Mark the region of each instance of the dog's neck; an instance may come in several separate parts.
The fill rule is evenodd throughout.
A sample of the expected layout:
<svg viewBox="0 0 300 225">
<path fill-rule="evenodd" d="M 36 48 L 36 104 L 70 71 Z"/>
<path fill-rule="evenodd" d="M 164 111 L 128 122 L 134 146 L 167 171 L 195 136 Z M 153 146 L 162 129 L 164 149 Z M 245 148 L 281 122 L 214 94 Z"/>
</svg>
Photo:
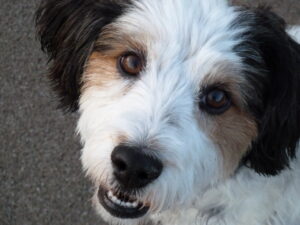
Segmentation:
<svg viewBox="0 0 300 225">
<path fill-rule="evenodd" d="M 175 212 L 174 211 L 165 213 L 159 216 L 154 217 L 155 224 L 170 225 L 230 225 L 234 224 L 245 225 L 295 225 L 299 223 L 300 219 L 299 189 L 300 185 L 300 153 L 298 150 L 297 158 L 292 161 L 290 169 L 286 169 L 276 176 L 268 176 L 260 175 L 252 170 L 245 167 L 241 168 L 232 178 L 210 189 L 200 197 L 195 197 L 194 206 L 188 209 L 181 209 Z"/>
</svg>

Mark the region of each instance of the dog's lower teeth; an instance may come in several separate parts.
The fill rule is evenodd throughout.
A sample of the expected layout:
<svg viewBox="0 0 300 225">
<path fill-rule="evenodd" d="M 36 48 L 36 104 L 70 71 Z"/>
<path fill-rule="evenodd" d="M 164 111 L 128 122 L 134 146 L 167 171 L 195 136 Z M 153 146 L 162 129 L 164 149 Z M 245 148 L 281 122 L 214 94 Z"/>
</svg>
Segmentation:
<svg viewBox="0 0 300 225">
<path fill-rule="evenodd" d="M 138 205 L 138 203 L 136 202 L 135 203 L 134 201 L 133 206 L 135 209 Z"/>
<path fill-rule="evenodd" d="M 137 200 L 136 202 L 125 202 L 119 199 L 117 199 L 119 198 L 115 196 L 112 191 L 109 191 L 107 194 L 108 198 L 115 204 L 123 207 L 132 208 L 137 208 L 139 204 L 138 204 Z"/>
</svg>

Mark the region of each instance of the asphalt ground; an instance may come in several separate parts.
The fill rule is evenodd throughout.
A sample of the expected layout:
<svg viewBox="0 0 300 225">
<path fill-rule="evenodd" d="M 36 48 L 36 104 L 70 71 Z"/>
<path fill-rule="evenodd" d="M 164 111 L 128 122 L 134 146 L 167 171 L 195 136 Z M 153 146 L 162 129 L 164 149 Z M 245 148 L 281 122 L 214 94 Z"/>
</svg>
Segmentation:
<svg viewBox="0 0 300 225">
<path fill-rule="evenodd" d="M 91 207 L 90 199 L 92 195 L 90 182 L 83 175 L 80 162 L 80 145 L 74 131 L 76 124 L 77 114 L 64 114 L 56 108 L 57 103 L 45 77 L 46 63 L 45 55 L 40 51 L 39 43 L 36 41 L 33 16 L 39 0 L 0 0 L 0 225 L 105 225 L 96 215 Z M 289 23 L 300 24 L 300 0 L 240 0 L 235 2 L 248 4 L 267 3 L 272 5 L 279 14 L 286 18 Z"/>
</svg>

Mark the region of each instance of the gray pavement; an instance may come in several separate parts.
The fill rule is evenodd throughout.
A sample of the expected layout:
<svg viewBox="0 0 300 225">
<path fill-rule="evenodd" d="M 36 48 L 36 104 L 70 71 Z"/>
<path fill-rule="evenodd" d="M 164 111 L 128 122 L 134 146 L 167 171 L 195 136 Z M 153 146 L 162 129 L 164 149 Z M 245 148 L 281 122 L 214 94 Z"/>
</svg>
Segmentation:
<svg viewBox="0 0 300 225">
<path fill-rule="evenodd" d="M 75 135 L 76 114 L 71 114 L 64 115 L 61 111 L 56 109 L 56 102 L 53 94 L 50 90 L 45 75 L 46 64 L 45 57 L 39 49 L 39 45 L 35 39 L 33 23 L 33 16 L 38 0 L 0 0 L 0 225 L 105 225 L 102 221 L 97 217 L 91 207 L 90 199 L 92 191 L 90 183 L 84 176 L 81 170 L 80 157 L 80 145 L 78 139 Z M 268 2 L 291 23 L 300 23 L 300 0 L 262 0 L 258 2 Z M 257 3 L 253 0 L 241 0 L 236 2 Z"/>
</svg>

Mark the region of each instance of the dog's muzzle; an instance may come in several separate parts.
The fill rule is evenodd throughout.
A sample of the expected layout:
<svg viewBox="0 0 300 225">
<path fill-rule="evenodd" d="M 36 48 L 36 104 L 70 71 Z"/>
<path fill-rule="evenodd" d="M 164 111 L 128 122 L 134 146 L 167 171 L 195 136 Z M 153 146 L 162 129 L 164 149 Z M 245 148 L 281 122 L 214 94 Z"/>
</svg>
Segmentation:
<svg viewBox="0 0 300 225">
<path fill-rule="evenodd" d="M 149 203 L 139 201 L 135 194 L 159 177 L 163 168 L 163 163 L 156 158 L 146 154 L 139 148 L 122 145 L 118 145 L 113 151 L 111 157 L 114 177 L 118 184 L 118 188 L 114 189 L 105 188 L 104 186 L 100 186 L 98 194 L 101 205 L 112 215 L 121 218 L 137 218 L 145 215 L 149 209 Z"/>
</svg>

